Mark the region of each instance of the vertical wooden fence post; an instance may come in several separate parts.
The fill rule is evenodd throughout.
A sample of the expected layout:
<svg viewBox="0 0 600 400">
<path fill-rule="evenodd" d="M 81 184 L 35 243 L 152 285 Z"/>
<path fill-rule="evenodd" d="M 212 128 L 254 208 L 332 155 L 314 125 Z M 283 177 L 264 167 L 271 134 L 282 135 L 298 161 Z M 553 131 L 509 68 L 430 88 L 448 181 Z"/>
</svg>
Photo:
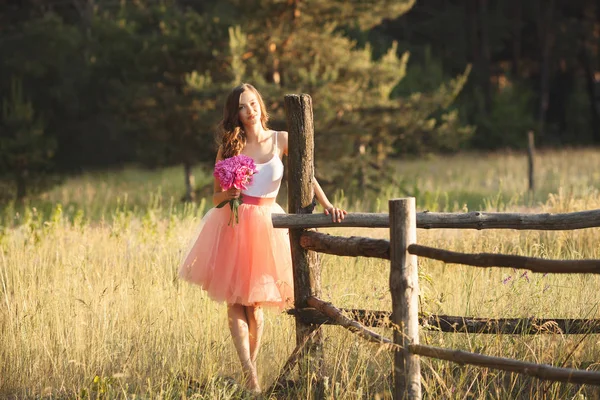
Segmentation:
<svg viewBox="0 0 600 400">
<path fill-rule="evenodd" d="M 416 243 L 416 221 L 415 198 L 405 198 L 403 199 L 390 199 L 389 204 L 390 228 L 390 253 L 391 259 L 390 282 L 390 289 L 392 297 L 392 321 L 394 325 L 394 343 L 401 345 L 403 350 L 395 350 L 394 359 L 394 399 L 398 400 L 403 399 L 414 400 L 421 399 L 421 385 L 420 362 L 418 356 L 410 353 L 408 349 L 408 344 L 419 344 L 418 302 L 419 288 L 417 261 L 417 257 L 408 253 L 407 248 L 410 244 Z"/>
<path fill-rule="evenodd" d="M 284 102 L 289 137 L 288 142 L 288 213 L 309 214 L 313 212 L 314 140 L 314 134 L 312 100 L 309 95 L 285 95 Z M 307 307 L 306 300 L 310 295 L 320 297 L 321 293 L 320 276 L 320 268 L 317 253 L 303 249 L 300 245 L 300 239 L 303 229 L 290 229 L 290 239 L 294 272 L 295 308 Z M 324 387 L 322 383 L 323 355 L 323 337 L 320 330 L 305 347 L 304 353 L 299 364 L 301 377 L 306 382 L 312 382 L 313 376 L 316 380 L 313 393 L 316 398 L 324 398 Z M 319 325 L 305 324 L 297 314 L 296 319 L 296 340 L 298 344 L 304 341 Z"/>
</svg>

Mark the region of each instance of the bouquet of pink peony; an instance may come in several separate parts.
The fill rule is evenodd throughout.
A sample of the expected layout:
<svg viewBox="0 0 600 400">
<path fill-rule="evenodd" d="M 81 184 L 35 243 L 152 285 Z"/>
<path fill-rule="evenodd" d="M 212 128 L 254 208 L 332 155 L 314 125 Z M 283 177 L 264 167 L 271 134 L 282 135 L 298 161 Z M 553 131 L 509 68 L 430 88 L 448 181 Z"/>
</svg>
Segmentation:
<svg viewBox="0 0 600 400">
<path fill-rule="evenodd" d="M 237 189 L 244 190 L 252 183 L 253 175 L 258 172 L 253 159 L 247 156 L 241 154 L 236 156 L 221 160 L 216 163 L 213 175 L 219 179 L 220 185 L 223 191 L 228 190 L 233 187 Z M 242 201 L 242 195 L 238 198 L 225 201 L 215 207 L 220 208 L 229 203 L 232 211 L 229 225 L 231 225 L 235 217 L 235 223 L 239 222 L 238 217 L 238 208 Z"/>
</svg>

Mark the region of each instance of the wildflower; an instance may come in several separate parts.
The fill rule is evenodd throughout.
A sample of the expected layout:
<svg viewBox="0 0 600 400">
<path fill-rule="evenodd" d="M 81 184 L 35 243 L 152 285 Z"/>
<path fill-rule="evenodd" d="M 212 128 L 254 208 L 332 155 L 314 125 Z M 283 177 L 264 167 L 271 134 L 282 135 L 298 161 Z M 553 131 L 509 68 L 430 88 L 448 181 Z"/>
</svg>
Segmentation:
<svg viewBox="0 0 600 400">
<path fill-rule="evenodd" d="M 548 284 L 546 284 L 543 289 L 543 293 L 547 291 L 550 287 L 550 285 Z"/>
</svg>

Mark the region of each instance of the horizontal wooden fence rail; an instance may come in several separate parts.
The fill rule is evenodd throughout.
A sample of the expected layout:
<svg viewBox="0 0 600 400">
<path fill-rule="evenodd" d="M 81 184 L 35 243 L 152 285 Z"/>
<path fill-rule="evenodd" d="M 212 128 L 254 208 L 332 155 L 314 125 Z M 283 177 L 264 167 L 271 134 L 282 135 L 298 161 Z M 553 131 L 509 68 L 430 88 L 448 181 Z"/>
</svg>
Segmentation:
<svg viewBox="0 0 600 400">
<path fill-rule="evenodd" d="M 505 229 L 528 230 L 569 230 L 600 227 L 600 210 L 590 210 L 578 212 L 553 214 L 547 213 L 532 214 L 526 213 L 496 213 L 482 212 L 454 213 L 420 212 L 416 213 L 417 228 L 431 229 L 436 228 L 469 229 Z M 352 227 L 389 228 L 389 213 L 349 213 L 341 223 L 332 222 L 331 217 L 323 214 L 300 215 L 296 214 L 272 214 L 274 228 L 312 228 L 341 226 Z"/>
<path fill-rule="evenodd" d="M 422 388 L 419 355 L 438 359 L 525 374 L 542 379 L 600 386 L 600 372 L 555 367 L 449 349 L 436 348 L 419 344 L 419 327 L 446 332 L 529 334 L 539 333 L 600 333 L 600 320 L 536 319 L 532 318 L 510 319 L 487 319 L 424 314 L 419 312 L 419 286 L 417 256 L 480 267 L 509 267 L 541 272 L 566 273 L 600 273 L 600 260 L 548 260 L 530 257 L 496 254 L 466 254 L 422 246 L 417 243 L 417 228 L 545 230 L 570 230 L 600 227 L 600 209 L 568 213 L 501 213 L 479 212 L 458 213 L 416 212 L 414 197 L 390 199 L 388 203 L 389 213 L 350 213 L 339 224 L 323 213 L 312 214 L 314 206 L 314 130 L 311 98 L 307 95 L 285 95 L 284 102 L 291 149 L 288 161 L 288 214 L 272 214 L 274 228 L 289 228 L 294 280 L 294 314 L 296 323 L 296 347 L 272 387 L 282 386 L 294 365 L 298 365 L 301 382 L 316 379 L 311 391 L 314 398 L 325 398 L 322 324 L 329 323 L 340 325 L 368 340 L 393 350 L 393 399 L 422 400 Z M 389 286 L 391 297 L 392 312 L 339 309 L 319 299 L 321 288 L 321 271 L 316 252 L 345 256 L 365 256 L 390 260 Z M 326 227 L 389 228 L 389 241 L 357 237 L 343 238 L 305 230 Z M 386 339 L 366 326 L 381 326 L 392 328 L 393 340 Z"/>
<path fill-rule="evenodd" d="M 366 310 L 362 309 L 353 309 L 341 308 L 340 311 L 349 318 L 355 320 L 364 326 L 373 327 L 391 327 L 391 322 L 390 318 L 391 311 Z M 287 310 L 288 314 L 294 315 L 307 322 L 319 325 L 336 325 L 338 324 L 335 319 L 329 317 L 315 308 L 309 307 L 297 308 Z"/>
<path fill-rule="evenodd" d="M 490 356 L 459 350 L 439 348 L 420 344 L 408 344 L 409 351 L 413 354 L 454 362 L 460 364 L 468 364 L 493 369 L 519 373 L 545 380 L 557 381 L 575 384 L 587 384 L 600 386 L 600 372 L 574 369 L 521 361 L 506 358 Z M 394 348 L 398 346 L 389 340 L 369 330 L 343 316 L 341 310 L 328 303 L 313 297 L 309 297 L 308 302 L 351 331 L 371 342 Z"/>
<path fill-rule="evenodd" d="M 421 314 L 419 318 L 420 325 L 427 330 L 449 333 L 505 334 L 527 335 L 546 334 L 600 334 L 600 319 L 534 318 L 490 318 L 441 315 L 425 315 Z M 341 308 L 340 312 L 348 318 L 352 319 L 367 327 L 391 327 L 390 317 L 391 312 L 387 311 Z M 297 309 L 291 309 L 287 313 L 299 316 L 305 323 L 334 325 L 338 324 L 335 319 L 331 318 L 312 307 Z"/>
<path fill-rule="evenodd" d="M 330 303 L 319 299 L 313 296 L 312 296 L 307 299 L 307 304 L 313 307 L 328 318 L 335 322 L 336 325 L 339 325 L 357 334 L 368 341 L 380 344 L 391 345 L 395 345 L 392 341 L 368 329 L 358 322 L 345 316 L 341 311 Z"/>
<path fill-rule="evenodd" d="M 455 252 L 415 244 L 411 244 L 408 248 L 409 253 L 419 256 L 442 261 L 447 263 L 460 264 L 479 267 L 503 267 L 528 270 L 539 273 L 591 273 L 596 274 L 600 273 L 600 260 L 552 260 L 514 255 L 509 255 L 485 253 L 472 254 Z"/>
<path fill-rule="evenodd" d="M 600 319 L 576 319 L 554 318 L 492 318 L 470 317 L 439 315 L 429 315 L 420 317 L 420 322 L 423 327 L 429 330 L 435 330 L 443 332 L 468 333 L 489 334 L 509 334 L 526 335 L 549 334 L 596 334 L 600 333 Z"/>
<path fill-rule="evenodd" d="M 390 241 L 383 239 L 375 239 L 364 237 L 350 236 L 352 237 L 335 236 L 314 231 L 304 231 L 300 238 L 300 245 L 305 249 L 334 255 L 355 257 L 360 256 L 386 259 L 390 260 Z"/>
<path fill-rule="evenodd" d="M 467 364 L 512 372 L 520 373 L 544 380 L 548 380 L 579 384 L 587 384 L 600 386 L 600 372 L 557 367 L 549 365 L 526 362 L 505 358 L 489 356 L 457 350 L 439 348 L 417 344 L 413 344 L 408 346 L 411 353 L 433 358 L 450 361 L 461 364 Z"/>
<path fill-rule="evenodd" d="M 587 384 L 600 386 L 600 372 L 581 370 L 527 362 L 506 358 L 490 356 L 458 350 L 438 348 L 431 346 L 416 344 L 409 344 L 408 348 L 411 353 L 427 357 L 450 361 L 460 364 L 467 364 L 499 370 L 524 374 L 544 380 L 558 381 L 576 384 Z M 397 348 L 398 345 L 359 324 L 343 315 L 342 310 L 338 309 L 331 304 L 310 296 L 307 300 L 308 304 L 312 306 L 340 325 L 367 340 L 391 348 Z"/>
<path fill-rule="evenodd" d="M 461 253 L 424 246 L 412 243 L 407 249 L 411 254 L 450 263 L 482 267 L 506 267 L 529 270 L 533 272 L 544 273 L 600 273 L 600 260 L 551 260 L 515 255 L 509 255 L 486 253 Z M 335 236 L 313 231 L 307 231 L 302 233 L 300 244 L 303 248 L 319 252 L 341 256 L 358 256 L 390 259 L 390 244 L 388 240 L 362 237 L 347 237 Z"/>
<path fill-rule="evenodd" d="M 273 227 L 278 228 L 311 228 L 334 227 L 342 226 L 346 227 L 389 228 L 389 215 L 386 213 L 348 213 L 345 217 L 343 221 L 333 223 L 330 215 L 320 214 L 272 214 Z"/>
</svg>

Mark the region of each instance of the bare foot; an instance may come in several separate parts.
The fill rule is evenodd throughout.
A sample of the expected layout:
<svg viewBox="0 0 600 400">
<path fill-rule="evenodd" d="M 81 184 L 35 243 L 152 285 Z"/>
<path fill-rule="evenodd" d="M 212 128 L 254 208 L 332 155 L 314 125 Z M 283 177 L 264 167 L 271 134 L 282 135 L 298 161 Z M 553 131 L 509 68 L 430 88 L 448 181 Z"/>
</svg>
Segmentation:
<svg viewBox="0 0 600 400">
<path fill-rule="evenodd" d="M 251 367 L 250 367 L 248 372 L 244 378 L 245 384 L 246 389 L 250 392 L 254 394 L 258 394 L 261 393 L 261 389 L 259 383 L 256 371 L 256 368 L 251 363 Z"/>
</svg>

